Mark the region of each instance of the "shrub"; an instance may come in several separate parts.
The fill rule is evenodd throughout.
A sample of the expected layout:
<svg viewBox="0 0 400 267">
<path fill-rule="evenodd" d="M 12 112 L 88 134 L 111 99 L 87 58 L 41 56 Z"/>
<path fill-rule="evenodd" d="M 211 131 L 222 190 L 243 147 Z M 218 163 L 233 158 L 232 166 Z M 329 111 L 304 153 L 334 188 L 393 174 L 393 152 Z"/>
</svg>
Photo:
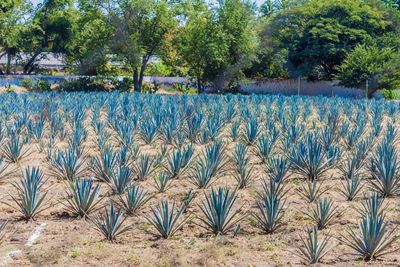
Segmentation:
<svg viewBox="0 0 400 267">
<path fill-rule="evenodd" d="M 110 83 L 115 87 L 112 89 L 122 92 L 131 92 L 133 88 L 133 81 L 131 78 L 125 77 L 121 80 L 119 79 L 115 79 Z"/>
<path fill-rule="evenodd" d="M 24 80 L 20 82 L 21 86 L 25 88 L 29 91 L 32 91 L 34 87 L 34 84 L 33 79 L 29 78 L 25 78 Z"/>
<path fill-rule="evenodd" d="M 82 91 L 87 92 L 91 92 L 106 91 L 104 84 L 104 81 L 100 78 L 81 77 L 75 80 L 68 80 L 62 83 L 58 88 L 59 91 L 68 92 Z"/>
<path fill-rule="evenodd" d="M 34 90 L 40 92 L 52 91 L 51 90 L 51 84 L 46 80 L 37 80 L 34 86 Z"/>
</svg>

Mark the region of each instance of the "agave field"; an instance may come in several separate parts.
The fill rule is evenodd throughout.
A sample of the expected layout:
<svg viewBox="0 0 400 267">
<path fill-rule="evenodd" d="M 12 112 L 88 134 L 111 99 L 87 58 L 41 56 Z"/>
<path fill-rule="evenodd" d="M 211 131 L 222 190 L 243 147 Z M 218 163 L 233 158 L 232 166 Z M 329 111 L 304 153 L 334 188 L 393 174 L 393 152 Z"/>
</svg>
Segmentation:
<svg viewBox="0 0 400 267">
<path fill-rule="evenodd" d="M 223 95 L 160 95 L 109 93 L 73 93 L 15 94 L 0 94 L 0 131 L 1 147 L 0 170 L 1 189 L 0 194 L 0 264 L 12 266 L 46 265 L 163 266 L 245 266 L 296 265 L 317 263 L 341 266 L 398 264 L 400 244 L 398 227 L 400 223 L 399 195 L 400 191 L 399 102 L 354 100 L 345 98 Z"/>
</svg>

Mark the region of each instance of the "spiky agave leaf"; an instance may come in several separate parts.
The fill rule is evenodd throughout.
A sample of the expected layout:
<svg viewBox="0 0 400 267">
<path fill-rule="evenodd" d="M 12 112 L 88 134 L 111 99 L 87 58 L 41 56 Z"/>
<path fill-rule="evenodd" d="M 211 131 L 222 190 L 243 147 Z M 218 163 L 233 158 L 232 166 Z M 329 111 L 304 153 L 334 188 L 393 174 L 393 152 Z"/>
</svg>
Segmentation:
<svg viewBox="0 0 400 267">
<path fill-rule="evenodd" d="M 190 145 L 185 148 L 182 148 L 176 151 L 173 151 L 172 154 L 168 155 L 167 157 L 167 161 L 165 167 L 166 171 L 168 172 L 170 177 L 173 178 L 179 177 L 179 176 L 184 174 L 188 167 L 193 157 L 194 150 L 192 145 Z"/>
<path fill-rule="evenodd" d="M 276 157 L 273 157 L 269 159 L 266 163 L 267 163 L 267 172 L 271 177 L 271 179 L 273 179 L 278 182 L 280 181 L 284 182 L 287 179 L 289 175 L 288 174 L 290 169 L 290 165 L 285 158 L 284 158 L 280 156 Z"/>
<path fill-rule="evenodd" d="M 323 236 L 321 240 L 318 240 L 318 231 L 316 225 L 311 229 L 303 229 L 304 237 L 299 236 L 302 245 L 297 247 L 296 254 L 304 260 L 308 264 L 314 264 L 320 262 L 323 257 L 328 253 L 330 249 L 326 248 L 331 238 L 328 234 Z"/>
<path fill-rule="evenodd" d="M 2 242 L 4 240 L 6 233 L 3 233 L 3 232 L 8 224 L 10 222 L 7 220 L 3 222 L 0 226 L 0 242 Z"/>
<path fill-rule="evenodd" d="M 101 186 L 98 182 L 96 186 L 94 186 L 94 179 L 84 179 L 78 178 L 73 181 L 69 181 L 68 186 L 67 197 L 65 197 L 66 204 L 64 204 L 68 211 L 79 217 L 85 217 L 98 209 L 98 205 L 102 199 L 99 195 Z"/>
<path fill-rule="evenodd" d="M 154 177 L 155 185 L 155 186 L 158 191 L 158 192 L 162 193 L 164 192 L 171 187 L 170 180 L 171 182 L 171 178 L 169 175 L 162 173 L 160 173 Z"/>
<path fill-rule="evenodd" d="M 275 232 L 282 224 L 282 220 L 285 213 L 284 206 L 286 201 L 282 199 L 280 195 L 276 195 L 273 191 L 272 194 L 267 196 L 263 196 L 263 201 L 257 201 L 257 206 L 259 213 L 252 213 L 253 217 L 257 222 L 259 227 L 268 234 Z"/>
<path fill-rule="evenodd" d="M 61 180 L 67 180 L 72 181 L 76 178 L 84 176 L 86 172 L 87 168 L 85 165 L 86 163 L 82 154 L 80 154 L 74 149 L 69 147 L 63 151 L 59 150 L 55 153 L 52 157 L 50 161 L 51 168 L 50 173 L 57 178 Z"/>
<path fill-rule="evenodd" d="M 110 178 L 109 186 L 110 186 L 114 193 L 119 194 L 121 194 L 125 192 L 133 180 L 133 171 L 130 167 L 123 165 L 118 166 L 113 172 Z"/>
<path fill-rule="evenodd" d="M 313 181 L 322 177 L 326 172 L 332 168 L 339 155 L 337 149 L 333 147 L 327 151 L 324 149 L 317 135 L 309 134 L 304 142 L 300 142 L 298 146 L 296 146 L 290 151 L 289 155 L 289 159 L 292 163 L 292 168 L 294 172 L 307 179 Z"/>
<path fill-rule="evenodd" d="M 386 254 L 394 252 L 388 250 L 394 242 L 400 238 L 395 232 L 396 229 L 390 230 L 388 228 L 388 222 L 385 222 L 385 214 L 377 214 L 374 210 L 372 212 L 365 214 L 358 223 L 359 233 L 356 233 L 353 229 L 349 228 L 347 232 L 347 236 L 341 234 L 341 239 L 343 243 L 351 248 L 365 260 L 367 261 L 372 259 L 376 259 Z"/>
<path fill-rule="evenodd" d="M 169 209 L 169 205 L 168 201 L 162 201 L 157 205 L 155 209 L 152 206 L 151 211 L 146 217 L 147 221 L 154 226 L 156 230 L 160 233 L 163 238 L 168 238 L 172 236 L 179 230 L 180 230 L 190 217 L 184 218 L 180 223 L 179 221 L 183 214 L 185 210 L 185 206 L 181 204 L 181 207 L 176 210 L 175 207 L 176 203 L 174 199 L 174 201 L 171 209 Z"/>
<path fill-rule="evenodd" d="M 141 155 L 139 159 L 136 163 L 134 167 L 135 171 L 137 175 L 138 180 L 142 181 L 144 180 L 153 173 L 155 169 L 154 166 L 154 160 L 150 158 L 150 155 L 148 154 L 144 154 L 146 155 Z"/>
<path fill-rule="evenodd" d="M 400 191 L 400 162 L 398 150 L 394 146 L 389 143 L 383 142 L 377 149 L 375 153 L 373 154 L 371 159 L 372 165 L 370 168 L 370 172 L 373 178 L 370 182 L 370 187 L 374 190 L 378 192 L 384 197 L 389 197 L 395 194 Z"/>
<path fill-rule="evenodd" d="M 110 208 L 105 207 L 105 212 L 104 216 L 102 215 L 93 217 L 92 222 L 94 223 L 95 227 L 106 239 L 110 241 L 114 241 L 117 236 L 129 230 L 133 227 L 133 224 L 128 224 L 130 225 L 122 226 L 127 218 L 124 214 L 125 213 L 121 208 L 117 211 L 114 207 L 113 201 L 110 204 Z"/>
<path fill-rule="evenodd" d="M 112 178 L 111 178 L 114 172 L 114 170 L 117 164 L 118 156 L 111 146 L 107 145 L 102 152 L 100 156 L 101 157 L 96 157 L 91 160 L 90 170 L 94 175 L 96 179 L 102 182 L 110 183 Z"/>
<path fill-rule="evenodd" d="M 149 195 L 146 191 L 145 192 L 142 186 L 135 184 L 133 184 L 128 187 L 126 194 L 123 196 L 119 196 L 119 201 L 120 203 L 127 212 L 129 214 L 133 214 L 135 213 L 145 205 L 152 197 L 153 196 Z"/>
<path fill-rule="evenodd" d="M 316 181 L 318 180 L 311 181 L 307 180 L 306 182 L 305 180 L 306 186 L 300 183 L 300 188 L 296 188 L 296 192 L 300 197 L 304 199 L 310 203 L 320 198 L 322 194 L 329 190 L 329 187 L 322 187 L 322 182 Z"/>
<path fill-rule="evenodd" d="M 333 201 L 330 201 L 326 198 L 322 199 L 319 199 L 316 204 L 317 205 L 308 212 L 310 213 L 305 213 L 306 217 L 307 216 L 316 223 L 319 230 L 326 228 L 328 225 L 332 223 L 334 219 L 338 217 L 341 214 L 338 211 L 336 206 L 334 206 Z"/>
<path fill-rule="evenodd" d="M 340 188 L 339 186 L 339 191 L 345 196 L 348 201 L 352 201 L 359 193 L 362 189 L 363 187 L 361 183 L 363 178 L 359 178 L 358 175 L 352 174 L 351 173 L 351 177 L 345 176 L 344 177 L 344 182 L 342 182 Z"/>
<path fill-rule="evenodd" d="M 213 233 L 222 235 L 227 233 L 231 229 L 239 222 L 247 216 L 241 214 L 241 208 L 233 207 L 235 203 L 238 196 L 236 192 L 238 190 L 225 189 L 220 186 L 216 192 L 213 187 L 210 194 L 206 194 L 204 191 L 205 202 L 202 198 L 202 205 L 199 206 L 205 218 L 199 216 L 199 220 L 203 223 L 202 227 L 209 230 Z"/>
<path fill-rule="evenodd" d="M 20 211 L 25 219 L 30 220 L 35 218 L 41 212 L 49 207 L 43 206 L 43 202 L 47 195 L 47 191 L 43 190 L 43 186 L 46 181 L 43 181 L 43 173 L 40 169 L 35 167 L 31 168 L 28 166 L 20 179 L 20 184 L 16 183 L 12 183 L 17 192 L 15 196 L 9 193 L 13 201 L 17 204 L 18 208 L 12 206 L 6 202 L 2 202 L 13 208 Z"/>
<path fill-rule="evenodd" d="M 247 154 L 248 152 L 248 147 L 242 144 L 237 144 L 235 147 L 235 151 L 233 155 L 234 163 L 235 163 L 234 176 L 235 178 L 238 182 L 239 189 L 242 189 L 246 187 L 250 182 L 252 178 L 252 174 L 253 168 L 249 166 L 249 162 L 250 158 Z"/>
<path fill-rule="evenodd" d="M 2 149 L 2 151 L 6 160 L 11 163 L 17 163 L 27 156 L 29 152 L 29 148 L 24 148 L 25 144 L 26 143 L 22 142 L 19 135 L 12 134 L 9 139 L 5 144 Z"/>
</svg>

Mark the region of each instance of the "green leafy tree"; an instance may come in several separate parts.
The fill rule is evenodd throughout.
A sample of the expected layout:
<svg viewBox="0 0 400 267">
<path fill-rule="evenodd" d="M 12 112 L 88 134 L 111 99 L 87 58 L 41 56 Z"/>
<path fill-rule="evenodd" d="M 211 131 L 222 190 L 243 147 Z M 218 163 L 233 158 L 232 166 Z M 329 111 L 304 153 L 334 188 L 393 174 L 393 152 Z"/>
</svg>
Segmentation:
<svg viewBox="0 0 400 267">
<path fill-rule="evenodd" d="M 33 11 L 32 18 L 28 21 L 28 25 L 22 35 L 24 42 L 23 46 L 25 52 L 30 53 L 30 56 L 24 65 L 24 74 L 30 74 L 35 69 L 35 61 L 43 56 L 45 52 L 61 53 L 66 51 L 65 49 L 71 37 L 71 31 L 72 25 L 76 16 L 76 10 L 74 9 L 72 0 L 46 0 Z"/>
<path fill-rule="evenodd" d="M 310 0 L 301 5 L 297 5 L 278 13 L 271 18 L 265 31 L 268 35 L 264 38 L 273 38 L 279 45 L 279 47 L 288 51 L 288 60 L 294 67 L 298 71 L 304 76 L 310 79 L 333 79 L 338 72 L 337 66 L 341 65 L 348 52 L 353 50 L 357 45 L 378 38 L 386 33 L 395 31 L 395 24 L 391 15 L 387 8 L 382 5 L 379 1 L 370 0 Z"/>
<path fill-rule="evenodd" d="M 65 53 L 68 65 L 72 71 L 84 75 L 106 74 L 109 70 L 109 59 L 107 55 L 109 52 L 107 45 L 110 35 L 112 35 L 112 29 L 111 25 L 107 24 L 106 20 L 100 9 L 94 7 L 86 3 L 86 1 L 79 1 L 78 9 L 74 13 L 74 23 L 71 24 L 71 37 L 69 41 L 66 45 Z"/>
<path fill-rule="evenodd" d="M 151 59 L 161 53 L 168 32 L 173 30 L 178 24 L 176 5 L 176 1 L 172 0 L 92 0 L 92 6 L 100 9 L 101 13 L 103 14 L 107 24 L 111 26 L 111 35 L 107 41 L 107 46 L 110 52 L 117 57 L 115 60 L 120 60 L 129 71 L 133 73 L 133 81 L 135 91 L 141 91 L 144 77 L 145 71 Z"/>
<path fill-rule="evenodd" d="M 27 4 L 24 0 L 2 0 L 0 3 L 0 57 L 7 56 L 6 74 L 10 74 L 11 61 L 12 57 L 16 55 L 16 53 L 20 52 L 22 48 L 22 41 L 21 34 L 25 26 L 24 23 L 24 18 L 29 10 L 29 6 Z M 0 68 L 0 74 L 3 74 L 3 72 Z"/>
<path fill-rule="evenodd" d="M 400 89 L 400 60 L 399 53 L 400 47 L 398 35 L 388 35 L 367 44 L 358 45 L 353 51 L 349 52 L 342 65 L 337 68 L 339 72 L 337 76 L 341 84 L 348 87 L 365 88 L 368 80 L 368 97 L 372 97 L 375 92 L 380 89 L 389 90 Z"/>
<path fill-rule="evenodd" d="M 247 68 L 254 60 L 256 44 L 256 38 L 254 28 L 254 8 L 249 2 L 238 0 L 219 0 L 215 6 L 208 6 L 203 3 L 189 13 L 186 24 L 181 31 L 179 49 L 180 53 L 185 63 L 189 66 L 191 76 L 195 78 L 199 92 L 203 91 L 205 84 L 210 83 L 218 90 L 229 88 L 237 87 L 239 79 L 243 73 L 243 69 Z"/>
</svg>

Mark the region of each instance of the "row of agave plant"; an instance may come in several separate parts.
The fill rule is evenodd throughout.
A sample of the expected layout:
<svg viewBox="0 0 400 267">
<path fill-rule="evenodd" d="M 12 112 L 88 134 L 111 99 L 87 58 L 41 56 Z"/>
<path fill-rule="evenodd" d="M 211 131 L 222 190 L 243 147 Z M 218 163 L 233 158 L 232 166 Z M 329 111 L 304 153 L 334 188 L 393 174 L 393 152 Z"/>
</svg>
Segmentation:
<svg viewBox="0 0 400 267">
<path fill-rule="evenodd" d="M 162 201 L 144 216 L 165 239 L 173 235 L 194 215 L 188 215 L 188 210 L 199 191 L 205 191 L 198 205 L 201 215 L 195 215 L 201 225 L 214 234 L 239 233 L 241 220 L 249 219 L 266 234 L 274 233 L 284 225 L 285 206 L 291 180 L 299 183 L 294 192 L 314 206 L 305 214 L 315 223 L 313 229 L 306 229 L 298 254 L 309 263 L 319 262 L 328 250 L 329 234 L 318 240 L 319 231 L 328 227 L 341 214 L 334 202 L 321 196 L 329 189 L 323 183 L 328 171 L 339 168 L 342 178 L 338 189 L 346 200 L 353 201 L 367 187 L 373 194 L 364 194 L 360 216 L 358 234 L 349 227 L 349 232 L 339 238 L 367 260 L 376 258 L 386 253 L 398 236 L 389 230 L 382 204 L 385 199 L 397 194 L 400 190 L 399 155 L 397 148 L 398 133 L 393 125 L 397 122 L 399 105 L 389 102 L 373 102 L 366 108 L 364 102 L 344 99 L 308 98 L 287 98 L 280 96 L 153 96 L 133 94 L 96 94 L 0 95 L 5 104 L 0 107 L 0 117 L 5 127 L 0 127 L 3 156 L 0 161 L 0 176 L 6 178 L 15 174 L 15 169 L 33 150 L 31 144 L 36 144 L 36 149 L 47 156 L 49 176 L 65 182 L 66 190 L 62 203 L 68 211 L 76 216 L 88 219 L 109 241 L 132 228 L 124 223 L 129 215 L 138 215 L 152 196 L 140 183 L 152 177 L 154 186 L 159 193 L 165 192 L 185 176 L 197 189 L 188 191 L 181 203 Z M 14 204 L 3 202 L 20 211 L 27 220 L 33 219 L 46 208 L 45 201 L 49 192 L 42 170 L 28 167 L 14 185 L 16 194 L 9 194 Z M 255 211 L 244 211 L 236 202 L 238 195 L 256 179 L 254 172 L 256 165 L 262 166 L 266 173 L 257 197 Z M 231 173 L 237 182 L 230 188 L 214 187 L 207 191 L 226 172 Z M 105 208 L 101 215 L 97 215 L 104 197 L 100 197 L 100 189 L 104 185 L 110 188 L 109 195 L 112 200 Z M 139 152 L 144 145 L 151 148 L 160 148 L 156 156 Z M 94 145 L 97 155 L 89 155 L 88 145 Z"/>
</svg>

